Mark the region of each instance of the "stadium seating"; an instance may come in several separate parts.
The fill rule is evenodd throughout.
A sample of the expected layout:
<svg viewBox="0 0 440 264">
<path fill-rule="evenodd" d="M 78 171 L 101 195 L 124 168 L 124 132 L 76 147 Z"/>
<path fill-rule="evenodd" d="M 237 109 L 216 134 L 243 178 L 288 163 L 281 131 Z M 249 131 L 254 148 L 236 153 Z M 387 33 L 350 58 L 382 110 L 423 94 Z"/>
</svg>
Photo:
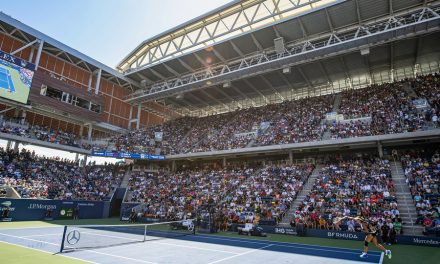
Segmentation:
<svg viewBox="0 0 440 264">
<path fill-rule="evenodd" d="M 284 102 L 279 104 L 271 104 L 261 107 L 238 110 L 228 113 L 203 117 L 185 117 L 170 121 L 163 124 L 134 131 L 113 137 L 110 150 L 124 151 L 129 152 L 156 153 L 158 149 L 163 154 L 173 154 L 220 150 L 266 145 L 271 145 L 322 140 L 325 132 L 330 132 L 330 138 L 344 138 L 408 132 L 439 126 L 438 119 L 440 109 L 439 74 L 433 74 L 396 82 L 370 86 L 362 89 L 342 91 L 341 96 L 341 103 L 336 112 L 344 117 L 344 121 L 326 121 L 325 114 L 336 110 L 332 109 L 335 96 L 331 95 L 306 98 Z M 0 128 L 0 132 L 12 134 L 59 144 L 90 149 L 103 149 L 107 146 L 94 146 L 80 143 L 79 137 L 73 133 L 58 131 L 36 125 L 28 129 L 3 123 Z M 421 99 L 427 102 L 426 107 L 418 107 L 416 101 Z M 157 141 L 154 132 L 162 132 L 163 138 Z M 408 87 L 412 89 L 414 93 L 409 92 Z"/>
<path fill-rule="evenodd" d="M 311 190 L 292 217 L 295 223 L 301 222 L 305 224 L 310 228 L 315 228 L 343 230 L 351 229 L 354 232 L 354 227 L 353 223 L 333 224 L 334 218 L 345 216 L 361 216 L 367 219 L 376 219 L 382 225 L 389 221 L 392 223 L 401 223 L 395 197 L 395 191 L 394 184 L 391 178 L 390 166 L 388 160 L 383 160 L 378 158 L 366 157 L 359 157 L 351 159 L 342 159 L 328 162 L 322 169 Z"/>
<path fill-rule="evenodd" d="M 425 119 L 424 114 L 417 110 L 411 101 L 409 96 L 402 87 L 404 82 L 397 82 L 391 84 L 387 83 L 380 85 L 373 85 L 369 87 L 361 89 L 342 92 L 342 98 L 339 113 L 343 114 L 345 120 L 351 121 L 335 122 L 329 128 L 332 133 L 332 138 L 340 138 L 400 133 L 407 132 L 411 132 L 422 129 Z M 360 121 L 362 117 L 368 117 L 367 121 Z"/>
<path fill-rule="evenodd" d="M 138 151 L 154 153 L 158 154 L 157 149 L 163 154 L 173 154 L 223 150 L 248 147 L 315 141 L 329 139 L 344 138 L 410 132 L 437 127 L 438 123 L 439 108 L 438 75 L 429 75 L 390 83 L 379 84 L 360 89 L 343 91 L 340 95 L 341 102 L 338 108 L 333 110 L 335 97 L 330 95 L 298 99 L 277 104 L 271 104 L 256 108 L 243 109 L 223 114 L 200 117 L 187 117 L 167 122 L 165 124 L 134 131 L 114 138 L 115 150 L 124 151 Z M 344 120 L 335 121 L 327 120 L 325 115 L 333 111 L 343 116 Z M 155 140 L 155 132 L 164 132 L 162 141 Z M 325 133 L 329 133 L 330 137 L 324 137 Z M 426 105 L 419 104 L 426 101 Z"/>
<path fill-rule="evenodd" d="M 11 150 L 6 151 L 0 148 L 0 185 L 4 185 L 14 187 L 18 192 L 22 198 L 47 199 L 64 199 L 97 201 L 106 199 L 115 187 L 119 186 L 122 176 L 118 174 L 114 175 L 115 166 L 89 166 L 82 168 L 70 161 L 49 159 L 39 157 L 28 151 L 15 152 Z"/>
<path fill-rule="evenodd" d="M 169 219 L 180 217 L 185 213 L 194 211 L 196 207 L 208 205 L 215 205 L 220 203 L 226 193 L 237 187 L 240 181 L 241 181 L 254 171 L 252 169 L 216 170 L 207 169 L 203 170 L 191 170 L 174 173 L 169 173 L 164 171 L 152 172 L 132 172 L 132 176 L 129 183 L 129 190 L 128 201 L 133 202 L 140 202 L 147 203 L 143 213 L 147 217 Z"/>
<path fill-rule="evenodd" d="M 304 183 L 313 170 L 313 166 L 309 164 L 304 165 L 280 166 L 269 166 L 257 169 L 252 168 L 215 170 L 211 169 L 191 170 L 174 173 L 161 171 L 155 172 L 133 172 L 129 185 L 129 193 L 126 202 L 142 202 L 146 204 L 143 210 L 144 217 L 167 219 L 179 218 L 185 213 L 189 213 L 199 208 L 210 206 L 215 207 L 225 215 L 229 223 L 261 222 L 263 221 L 267 224 L 274 224 L 282 218 Z"/>
<path fill-rule="evenodd" d="M 402 163 L 405 171 L 404 172 L 411 191 L 414 201 L 418 216 L 415 224 L 423 224 L 426 234 L 440 234 L 440 182 L 440 154 L 439 150 L 435 150 L 433 155 L 419 151 L 413 151 L 405 153 L 402 157 Z"/>
<path fill-rule="evenodd" d="M 297 165 L 267 166 L 256 171 L 256 173 L 251 175 L 226 197 L 223 207 L 225 209 L 223 213 L 228 216 L 230 223 L 257 223 L 269 225 L 274 225 L 280 221 L 290 207 L 291 204 L 307 179 L 313 170 L 314 166 L 310 164 Z"/>
<path fill-rule="evenodd" d="M 58 130 L 56 131 L 52 129 L 50 129 L 46 127 L 35 126 L 31 128 L 33 129 L 32 130 L 35 135 L 36 139 L 49 142 L 52 143 L 71 146 L 76 147 L 80 147 L 78 142 L 78 139 L 76 135 L 72 133 L 64 132 L 62 130 Z"/>
</svg>

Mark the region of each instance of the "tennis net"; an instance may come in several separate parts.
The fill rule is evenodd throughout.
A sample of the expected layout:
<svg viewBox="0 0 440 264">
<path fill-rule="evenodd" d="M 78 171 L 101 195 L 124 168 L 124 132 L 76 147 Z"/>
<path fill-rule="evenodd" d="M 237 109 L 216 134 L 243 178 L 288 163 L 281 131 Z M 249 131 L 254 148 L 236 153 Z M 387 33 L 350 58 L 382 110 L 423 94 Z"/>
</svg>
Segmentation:
<svg viewBox="0 0 440 264">
<path fill-rule="evenodd" d="M 133 224 L 111 225 L 78 225 L 64 226 L 64 227 L 60 252 L 64 252 L 85 249 L 108 247 L 117 246 L 126 244 L 139 243 L 154 240 L 177 237 L 195 234 L 195 222 L 192 218 L 186 220 L 154 223 L 152 224 Z"/>
</svg>

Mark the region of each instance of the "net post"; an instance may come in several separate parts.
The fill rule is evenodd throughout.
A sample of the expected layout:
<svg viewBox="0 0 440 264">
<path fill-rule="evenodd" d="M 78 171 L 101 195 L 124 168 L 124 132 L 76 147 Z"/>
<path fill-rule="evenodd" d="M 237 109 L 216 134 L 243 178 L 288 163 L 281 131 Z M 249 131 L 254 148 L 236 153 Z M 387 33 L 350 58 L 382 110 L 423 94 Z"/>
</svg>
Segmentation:
<svg viewBox="0 0 440 264">
<path fill-rule="evenodd" d="M 146 240 L 147 230 L 147 225 L 144 225 L 144 233 L 143 242 L 147 241 Z"/>
<path fill-rule="evenodd" d="M 64 226 L 62 240 L 60 249 L 60 253 L 62 253 L 64 248 L 65 239 L 67 228 L 67 226 Z"/>
</svg>

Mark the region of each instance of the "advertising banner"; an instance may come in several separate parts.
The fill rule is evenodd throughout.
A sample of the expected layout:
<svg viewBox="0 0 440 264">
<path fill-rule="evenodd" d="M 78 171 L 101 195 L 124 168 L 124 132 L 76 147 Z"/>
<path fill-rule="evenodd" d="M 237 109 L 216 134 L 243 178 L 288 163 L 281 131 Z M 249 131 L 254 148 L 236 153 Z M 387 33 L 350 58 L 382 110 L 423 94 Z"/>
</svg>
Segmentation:
<svg viewBox="0 0 440 264">
<path fill-rule="evenodd" d="M 51 211 L 51 217 L 55 219 L 63 219 L 70 218 L 70 211 L 73 218 L 73 209 L 79 206 L 79 218 L 99 218 L 108 217 L 109 209 L 109 202 L 93 201 L 82 201 L 60 200 L 48 200 L 26 199 L 22 199 L 0 198 L 0 210 L 2 211 L 9 207 L 9 216 L 13 221 L 36 220 L 44 219 L 48 211 Z"/>
<path fill-rule="evenodd" d="M 73 217 L 74 209 L 72 208 L 61 208 L 60 211 L 59 215 L 59 219 L 73 219 Z"/>
<path fill-rule="evenodd" d="M 165 160 L 165 156 L 161 155 L 156 155 L 144 153 L 135 153 L 117 152 L 97 151 L 92 151 L 92 156 L 102 157 L 119 158 L 137 159 L 156 160 Z"/>
</svg>

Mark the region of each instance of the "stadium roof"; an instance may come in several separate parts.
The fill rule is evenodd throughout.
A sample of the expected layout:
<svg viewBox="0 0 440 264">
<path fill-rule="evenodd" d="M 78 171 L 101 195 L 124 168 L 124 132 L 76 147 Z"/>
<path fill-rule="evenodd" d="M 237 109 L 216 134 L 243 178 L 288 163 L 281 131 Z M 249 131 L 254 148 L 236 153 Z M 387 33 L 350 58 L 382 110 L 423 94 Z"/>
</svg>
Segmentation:
<svg viewBox="0 0 440 264">
<path fill-rule="evenodd" d="M 234 0 L 228 4 L 224 5 L 205 14 L 144 41 L 120 62 L 117 68 L 124 72 L 131 72 L 160 63 L 165 60 L 190 53 L 195 50 L 209 46 L 227 39 L 259 28 L 270 23 L 285 19 L 291 16 L 301 14 L 323 5 L 338 1 L 336 0 Z"/>
<path fill-rule="evenodd" d="M 429 67 L 429 63 L 439 61 L 440 47 L 436 44 L 439 40 L 440 14 L 440 1 L 400 0 L 367 0 L 305 1 L 281 0 L 253 1 L 235 1 L 144 42 L 120 63 L 119 70 L 125 70 L 125 75 L 145 87 L 135 92 L 125 100 L 134 103 L 156 100 L 188 114 L 196 112 L 203 114 L 230 111 L 238 107 L 256 106 L 302 96 L 313 95 L 337 91 L 349 87 L 357 87 L 374 82 L 389 81 L 392 74 L 395 79 L 414 71 L 414 65 L 420 68 Z M 276 38 L 282 38 L 281 50 L 274 50 Z M 212 32 L 221 27 L 217 38 Z M 242 28 L 236 29 L 239 24 Z"/>
<path fill-rule="evenodd" d="M 102 77 L 108 80 L 115 82 L 124 87 L 128 87 L 133 88 L 133 86 L 138 86 L 139 84 L 129 78 L 125 77 L 121 73 L 110 67 L 101 63 L 90 57 L 70 47 L 19 21 L 4 13 L 0 12 L 0 31 L 7 35 L 19 40 L 25 44 L 23 45 L 30 44 L 35 41 L 43 41 L 43 51 L 44 51 L 68 62 L 76 65 L 91 73 L 98 69 L 102 69 Z"/>
</svg>

